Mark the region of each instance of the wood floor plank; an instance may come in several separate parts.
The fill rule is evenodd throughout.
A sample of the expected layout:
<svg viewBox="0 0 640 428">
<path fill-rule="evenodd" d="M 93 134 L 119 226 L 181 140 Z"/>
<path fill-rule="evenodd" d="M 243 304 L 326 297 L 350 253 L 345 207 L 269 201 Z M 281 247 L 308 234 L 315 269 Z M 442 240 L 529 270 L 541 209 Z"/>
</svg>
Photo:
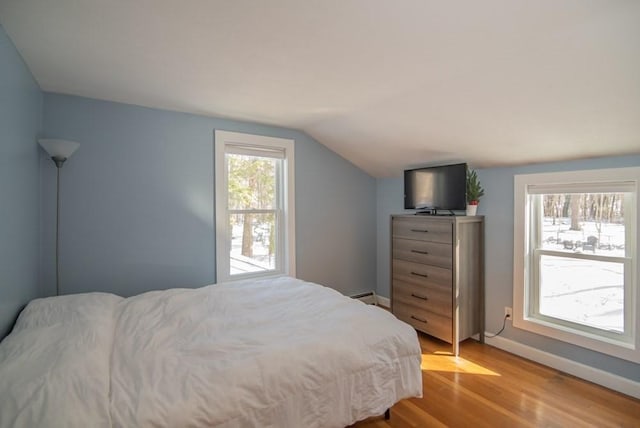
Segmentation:
<svg viewBox="0 0 640 428">
<path fill-rule="evenodd" d="M 381 417 L 359 422 L 353 428 L 374 428 L 459 427 L 594 427 L 640 427 L 640 400 L 621 394 L 490 346 L 469 340 L 462 343 L 459 357 L 451 356 L 450 345 L 425 335 L 419 334 L 423 355 L 423 398 L 414 398 L 401 401 L 392 408 L 390 421 Z"/>
<path fill-rule="evenodd" d="M 432 427 L 437 427 L 442 428 L 447 426 L 428 413 L 424 412 L 410 400 L 404 400 L 404 410 L 393 408 L 392 413 L 391 424 L 395 422 L 394 418 L 398 417 L 404 420 L 406 423 L 415 428 L 427 426 Z M 399 426 L 391 425 L 395 428 L 400 428 Z"/>
</svg>

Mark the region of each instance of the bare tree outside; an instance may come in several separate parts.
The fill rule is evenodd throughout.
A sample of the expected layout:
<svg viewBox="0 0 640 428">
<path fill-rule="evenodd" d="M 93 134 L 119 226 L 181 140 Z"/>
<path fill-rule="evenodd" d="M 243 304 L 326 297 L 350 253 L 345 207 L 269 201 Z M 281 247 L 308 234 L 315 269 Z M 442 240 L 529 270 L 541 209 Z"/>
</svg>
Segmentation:
<svg viewBox="0 0 640 428">
<path fill-rule="evenodd" d="M 570 225 L 569 230 L 576 231 L 582 231 L 582 223 L 587 222 L 593 222 L 600 233 L 602 229 L 602 223 L 622 223 L 624 216 L 622 200 L 624 195 L 615 193 L 599 194 L 545 194 L 543 200 L 543 207 L 544 217 L 552 219 L 552 225 L 558 224 L 559 218 L 566 217 L 570 217 Z"/>
<path fill-rule="evenodd" d="M 581 195 L 566 195 L 569 199 L 570 212 L 571 218 L 571 225 L 570 230 L 578 231 L 581 230 L 580 221 L 580 217 Z"/>
</svg>

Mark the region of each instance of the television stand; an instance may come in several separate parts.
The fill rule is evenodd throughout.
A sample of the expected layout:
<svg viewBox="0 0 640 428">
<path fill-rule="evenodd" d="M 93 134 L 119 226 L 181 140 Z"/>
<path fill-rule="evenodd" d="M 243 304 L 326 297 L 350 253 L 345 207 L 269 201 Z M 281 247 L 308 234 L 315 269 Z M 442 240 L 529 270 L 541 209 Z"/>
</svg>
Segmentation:
<svg viewBox="0 0 640 428">
<path fill-rule="evenodd" d="M 439 215 L 444 216 L 455 216 L 455 214 L 453 210 L 443 210 L 448 212 L 444 214 L 439 213 L 437 208 L 433 208 L 435 209 L 430 209 L 418 211 L 414 214 L 417 215 L 430 215 L 435 216 Z"/>
</svg>

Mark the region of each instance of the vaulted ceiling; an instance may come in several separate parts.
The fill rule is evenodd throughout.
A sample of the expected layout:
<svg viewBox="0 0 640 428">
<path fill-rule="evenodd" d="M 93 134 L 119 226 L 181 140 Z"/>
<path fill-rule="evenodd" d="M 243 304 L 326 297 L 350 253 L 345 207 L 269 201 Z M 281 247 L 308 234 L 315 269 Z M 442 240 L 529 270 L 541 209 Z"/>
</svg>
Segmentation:
<svg viewBox="0 0 640 428">
<path fill-rule="evenodd" d="M 466 160 L 475 168 L 640 152 L 640 1 L 634 0 L 233 0 L 0 0 L 0 20 L 43 90 L 166 109 L 273 124 L 302 130 L 375 177 L 399 175 L 405 167 Z"/>
</svg>

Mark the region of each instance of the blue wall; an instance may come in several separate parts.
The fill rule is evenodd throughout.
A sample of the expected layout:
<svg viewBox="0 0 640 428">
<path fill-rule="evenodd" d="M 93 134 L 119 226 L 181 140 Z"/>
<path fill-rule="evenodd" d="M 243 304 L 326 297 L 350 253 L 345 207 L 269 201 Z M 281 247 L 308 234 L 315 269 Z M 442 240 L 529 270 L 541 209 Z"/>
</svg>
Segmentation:
<svg viewBox="0 0 640 428">
<path fill-rule="evenodd" d="M 296 197 L 296 260 L 298 277 L 330 286 L 348 295 L 375 288 L 375 180 L 305 134 L 294 130 L 147 108 L 70 96 L 46 93 L 44 99 L 44 133 L 47 137 L 77 140 L 81 145 L 61 170 L 60 272 L 62 293 L 105 291 L 127 296 L 153 289 L 201 286 L 215 282 L 215 252 L 213 139 L 214 129 L 219 129 L 295 139 Z M 44 224 L 42 269 L 44 282 L 52 294 L 54 287 L 54 223 Z M 42 164 L 42 182 L 43 208 L 48 215 L 55 209 L 54 190 L 55 167 L 50 161 Z"/>
<path fill-rule="evenodd" d="M 38 284 L 39 234 L 39 156 L 37 139 L 42 120 L 42 94 L 37 84 L 2 27 L 0 25 L 0 339 L 8 332 L 19 311 L 27 302 L 41 294 Z"/>
<path fill-rule="evenodd" d="M 478 214 L 485 216 L 486 250 L 485 276 L 486 288 L 486 331 L 497 332 L 502 325 L 505 306 L 513 307 L 513 262 L 514 192 L 513 187 L 514 175 L 521 174 L 621 167 L 640 166 L 640 155 L 603 158 L 578 161 L 551 163 L 507 168 L 494 168 L 478 170 L 478 176 L 486 192 L 479 205 Z M 640 365 L 612 357 L 514 328 L 507 322 L 507 327 L 501 336 L 544 351 L 640 382 Z M 389 270 L 390 247 L 389 214 L 402 212 L 403 183 L 401 178 L 377 179 L 378 233 L 378 272 L 377 293 L 384 296 L 389 296 L 390 285 Z"/>
<path fill-rule="evenodd" d="M 400 214 L 405 213 L 404 208 L 404 199 L 403 178 L 378 178 L 376 184 L 376 198 L 377 208 L 376 213 L 377 241 L 377 274 L 376 293 L 385 297 L 390 297 L 391 254 L 391 233 L 390 216 L 394 214 Z"/>
</svg>

